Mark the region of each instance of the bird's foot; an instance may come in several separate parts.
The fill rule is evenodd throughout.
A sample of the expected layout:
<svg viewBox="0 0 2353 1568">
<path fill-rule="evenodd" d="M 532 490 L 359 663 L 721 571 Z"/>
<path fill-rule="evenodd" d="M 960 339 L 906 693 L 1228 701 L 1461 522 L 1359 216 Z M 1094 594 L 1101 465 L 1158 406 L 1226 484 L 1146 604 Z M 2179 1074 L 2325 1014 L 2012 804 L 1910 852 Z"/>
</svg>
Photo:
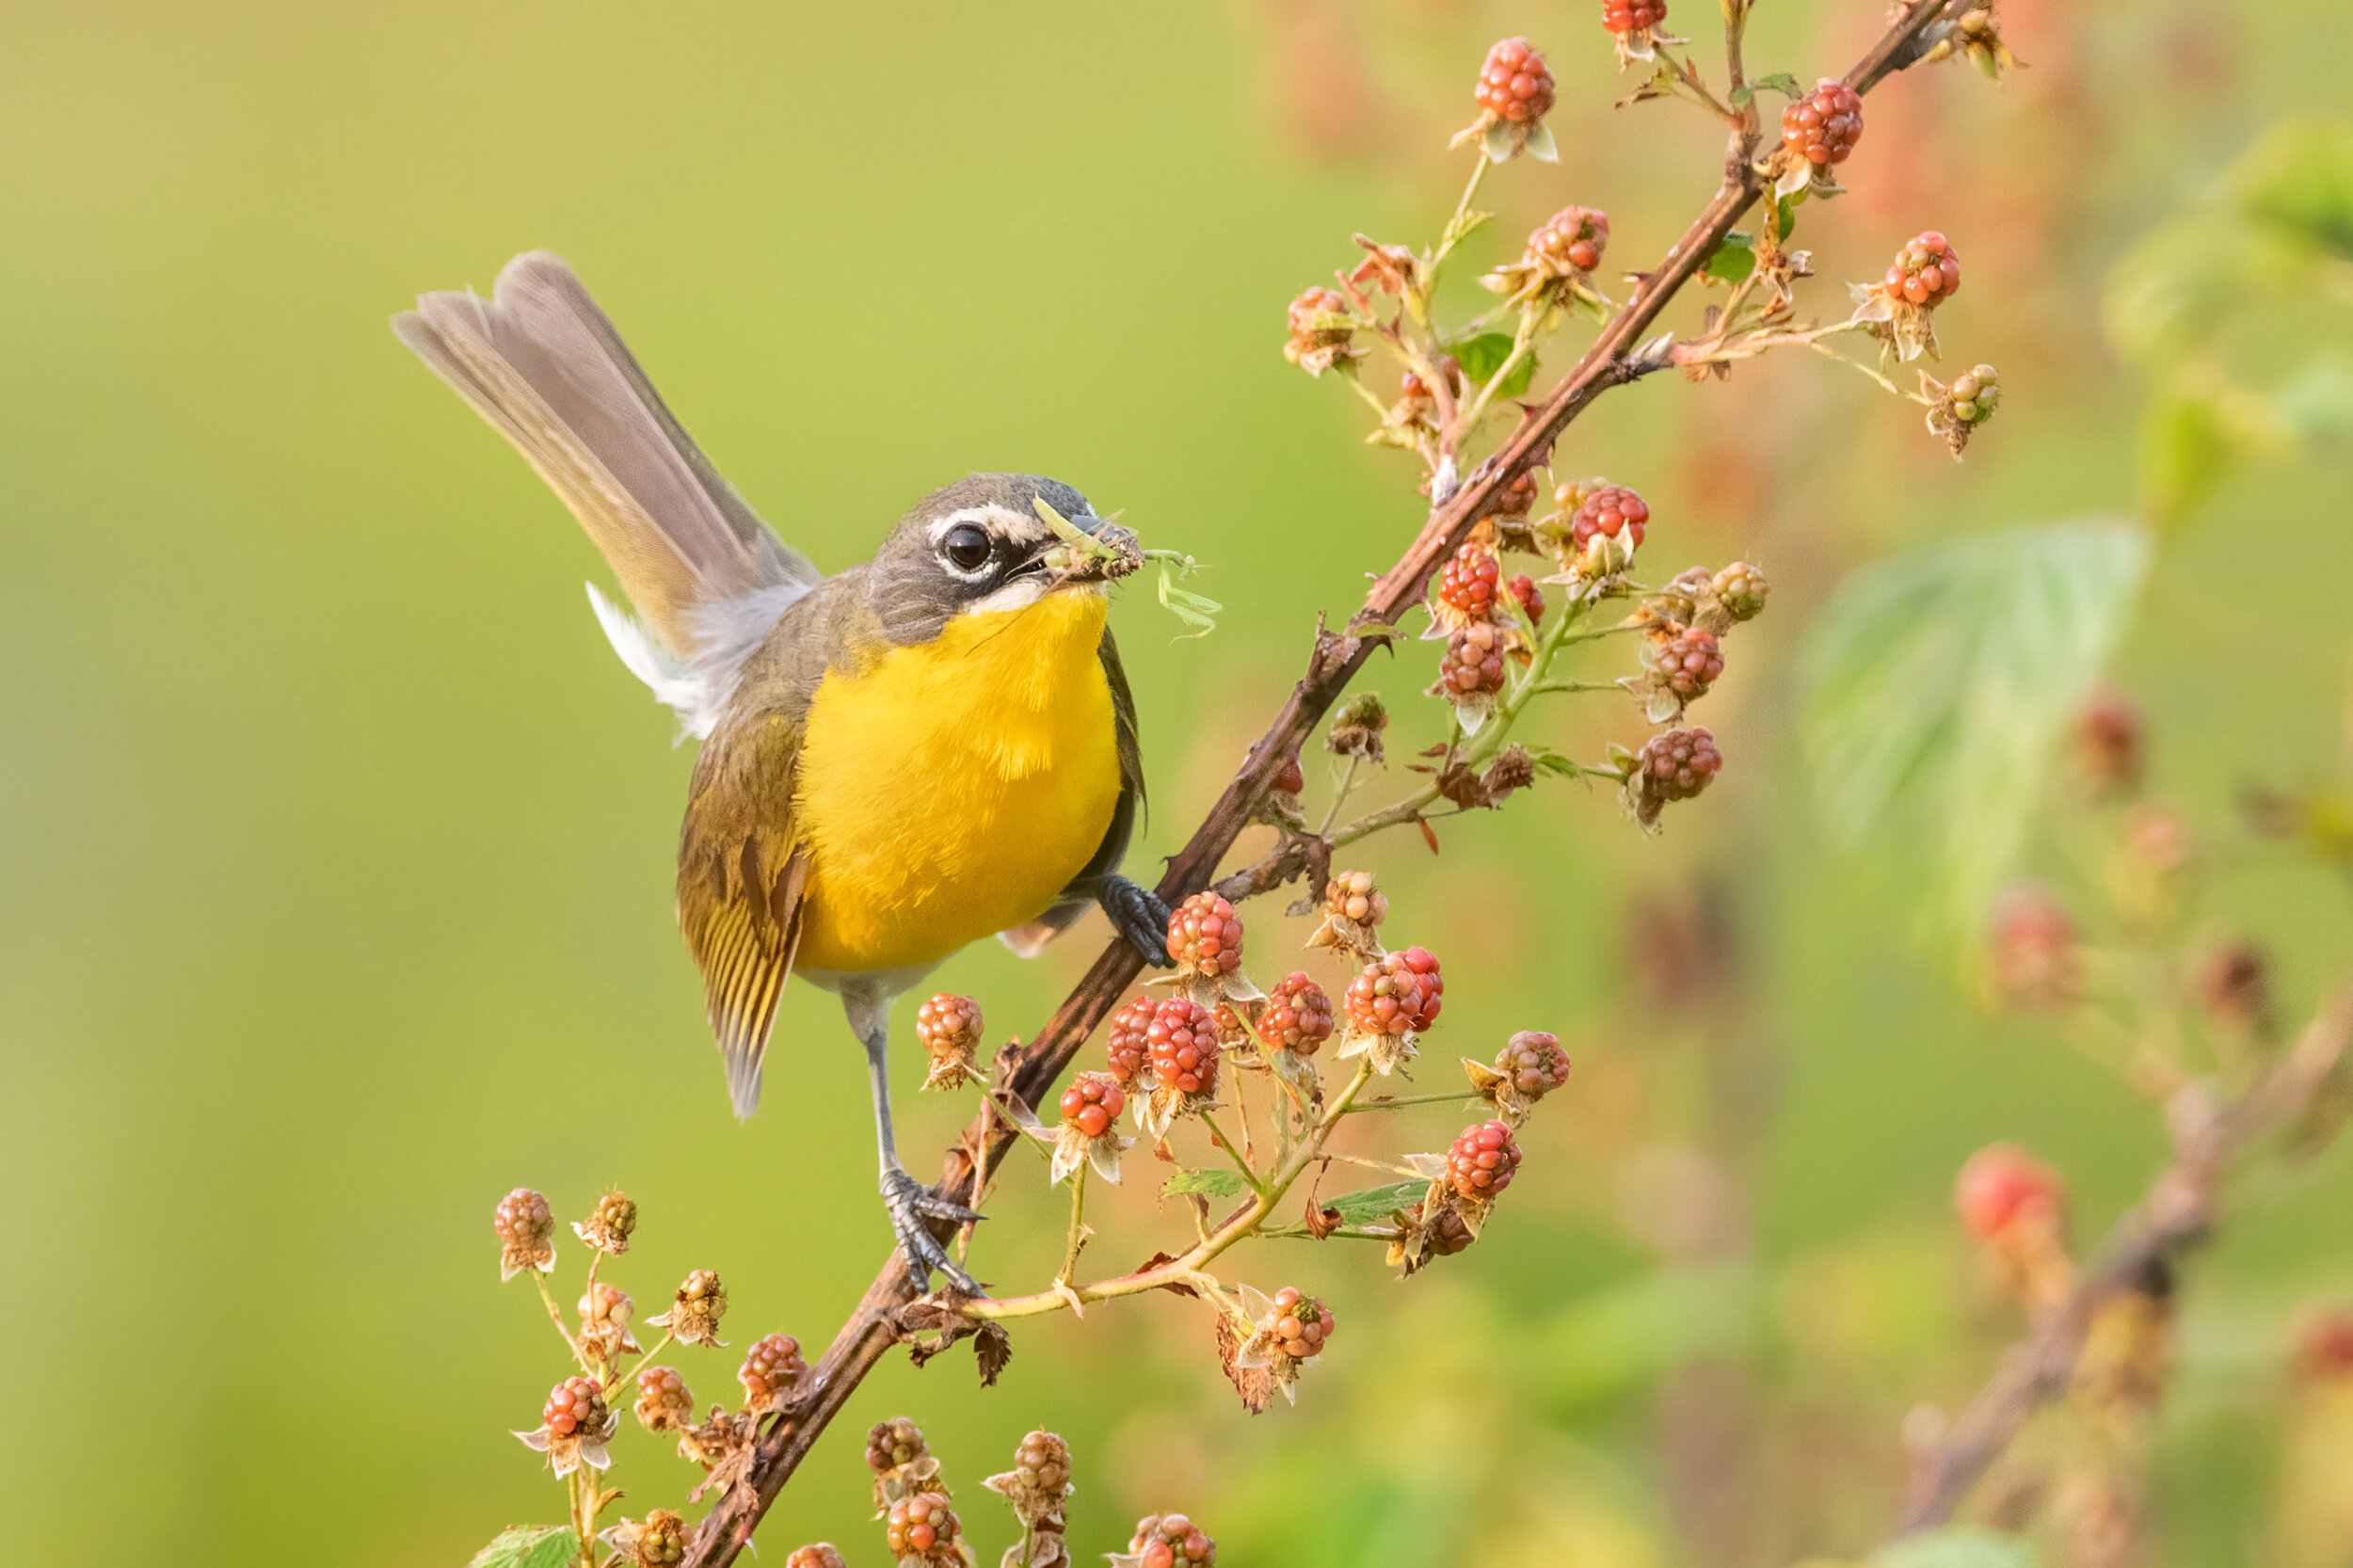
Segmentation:
<svg viewBox="0 0 2353 1568">
<path fill-rule="evenodd" d="M 981 1221 L 984 1215 L 942 1197 L 900 1168 L 886 1173 L 881 1184 L 882 1196 L 917 1295 L 928 1293 L 930 1274 L 935 1270 L 958 1292 L 974 1297 L 985 1295 L 982 1286 L 952 1259 L 930 1229 L 930 1222 L 942 1219 L 961 1224 Z"/>
<path fill-rule="evenodd" d="M 1149 965 L 1165 968 L 1173 966 L 1165 946 L 1166 933 L 1172 911 L 1155 893 L 1124 877 L 1110 874 L 1102 878 L 1097 899 L 1115 929 Z"/>
</svg>

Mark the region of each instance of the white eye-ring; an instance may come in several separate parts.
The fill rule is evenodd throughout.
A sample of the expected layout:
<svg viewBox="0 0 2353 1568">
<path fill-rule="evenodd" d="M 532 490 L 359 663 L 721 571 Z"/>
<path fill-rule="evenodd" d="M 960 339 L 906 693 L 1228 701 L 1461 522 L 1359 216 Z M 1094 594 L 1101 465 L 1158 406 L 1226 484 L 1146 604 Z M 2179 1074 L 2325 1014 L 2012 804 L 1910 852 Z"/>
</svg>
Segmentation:
<svg viewBox="0 0 2353 1568">
<path fill-rule="evenodd" d="M 978 576 L 987 568 L 995 552 L 988 532 L 972 522 L 959 522 L 949 528 L 940 537 L 938 548 L 941 558 L 953 569 L 964 575 Z"/>
</svg>

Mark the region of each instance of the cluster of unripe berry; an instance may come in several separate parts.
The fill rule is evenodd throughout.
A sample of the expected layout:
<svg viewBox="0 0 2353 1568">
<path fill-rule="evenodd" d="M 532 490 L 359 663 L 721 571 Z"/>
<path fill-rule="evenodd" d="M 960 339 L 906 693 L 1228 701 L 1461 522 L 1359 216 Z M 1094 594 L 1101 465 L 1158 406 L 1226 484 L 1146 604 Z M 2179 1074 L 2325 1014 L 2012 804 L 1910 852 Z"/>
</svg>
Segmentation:
<svg viewBox="0 0 2353 1568">
<path fill-rule="evenodd" d="M 1886 273 L 1881 285 L 1888 296 L 1916 307 L 1932 308 L 1958 291 L 1961 279 L 1957 256 L 1945 235 L 1933 230 L 1918 234 L 1900 250 Z"/>
<path fill-rule="evenodd" d="M 1447 1158 L 1449 1179 L 1457 1197 L 1475 1202 L 1491 1201 L 1510 1185 L 1522 1158 L 1511 1127 L 1502 1120 L 1490 1120 L 1465 1129 L 1451 1144 Z"/>
<path fill-rule="evenodd" d="M 747 1409 L 759 1412 L 781 1409 L 797 1388 L 808 1369 L 794 1336 L 773 1333 L 753 1343 L 739 1369 L 738 1379 L 744 1390 Z"/>
<path fill-rule="evenodd" d="M 1505 122 L 1525 125 L 1538 120 L 1554 105 L 1556 90 L 1554 79 L 1544 58 L 1525 37 L 1501 40 L 1489 50 L 1482 66 L 1474 95 L 1478 105 L 1486 114 Z"/>
<path fill-rule="evenodd" d="M 1138 1568 L 1201 1568 L 1215 1561 L 1216 1544 L 1183 1513 L 1149 1516 L 1140 1522 L 1128 1547 Z"/>
<path fill-rule="evenodd" d="M 1814 91 L 1789 104 L 1784 112 L 1783 128 L 1784 147 L 1817 169 L 1842 163 L 1849 156 L 1863 131 L 1861 95 L 1842 82 L 1824 78 Z"/>
<path fill-rule="evenodd" d="M 1114 1126 L 1125 1108 L 1127 1096 L 1114 1077 L 1108 1073 L 1083 1072 L 1075 1076 L 1061 1096 L 1060 1107 L 1064 1123 L 1090 1138 L 1104 1136 Z"/>
<path fill-rule="evenodd" d="M 960 1523 L 946 1496 L 926 1491 L 903 1497 L 890 1504 L 886 1525 L 887 1544 L 893 1555 L 902 1560 L 911 1557 L 927 1560 L 952 1556 L 961 1535 Z"/>
<path fill-rule="evenodd" d="M 597 1383 L 587 1376 L 574 1375 L 554 1385 L 543 1409 L 543 1426 L 555 1436 L 567 1436 L 597 1432 L 604 1427 L 610 1414 Z"/>
<path fill-rule="evenodd" d="M 1417 947 L 1383 955 L 1368 963 L 1346 991 L 1346 1009 L 1351 1027 L 1367 1034 L 1397 1036 L 1427 1031 L 1441 1012 L 1444 984 L 1437 959 L 1426 950 Z"/>
<path fill-rule="evenodd" d="M 1272 1299 L 1273 1308 L 1260 1327 L 1269 1332 L 1274 1349 L 1294 1360 L 1305 1360 L 1319 1355 L 1335 1330 L 1335 1319 L 1327 1304 L 1303 1295 L 1296 1288 L 1285 1287 Z"/>
<path fill-rule="evenodd" d="M 1186 898 L 1172 914 L 1166 932 L 1166 949 L 1181 973 L 1215 978 L 1233 973 L 1240 967 L 1243 924 L 1228 901 L 1213 892 L 1206 891 Z"/>
</svg>

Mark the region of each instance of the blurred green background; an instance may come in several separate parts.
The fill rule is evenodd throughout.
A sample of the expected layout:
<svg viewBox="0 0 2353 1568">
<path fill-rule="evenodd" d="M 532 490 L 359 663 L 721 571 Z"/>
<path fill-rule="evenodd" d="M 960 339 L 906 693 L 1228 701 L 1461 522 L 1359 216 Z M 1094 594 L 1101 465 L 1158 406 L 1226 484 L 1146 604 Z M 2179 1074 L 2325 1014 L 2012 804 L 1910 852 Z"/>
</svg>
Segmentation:
<svg viewBox="0 0 2353 1568">
<path fill-rule="evenodd" d="M 612 1182 L 642 1204 L 640 1242 L 612 1273 L 651 1312 L 690 1266 L 723 1272 L 737 1345 L 773 1328 L 822 1342 L 881 1257 L 859 1060 L 830 997 L 787 996 L 761 1114 L 732 1123 L 669 902 L 673 829 L 692 753 L 606 649 L 579 587 L 601 564 L 537 479 L 389 337 L 384 318 L 422 289 L 488 284 L 510 253 L 549 246 L 578 266 L 705 448 L 780 532 L 830 569 L 857 561 L 916 496 L 972 467 L 1048 471 L 1208 564 L 1223 624 L 1194 643 L 1140 593 L 1117 611 L 1156 791 L 1142 868 L 1179 840 L 1293 677 L 1319 610 L 1344 613 L 1417 523 L 1403 459 L 1359 447 L 1360 406 L 1279 358 L 1284 301 L 1353 258 L 1352 231 L 1418 243 L 1443 219 L 1463 168 L 1441 152 L 1489 40 L 1526 32 L 1560 73 L 1561 164 L 1505 170 L 1480 266 L 1567 200 L 1611 211 L 1611 272 L 1655 258 L 1712 187 L 1719 137 L 1686 107 L 1625 109 L 1592 2 L 1258 0 L 1172 7 L 92 4 L 0 13 L 0 570 L 12 600 L 0 624 L 0 1100 L 8 1109 L 0 1494 L 27 1562 L 456 1564 L 503 1524 L 560 1518 L 561 1491 L 513 1439 L 564 1369 L 535 1301 L 496 1282 L 491 1205 L 528 1183 L 574 1218 Z M 1990 1020 L 1948 945 L 1917 939 L 1917 881 L 1824 832 L 1800 740 L 1798 650 L 1845 572 L 1908 546 L 2089 513 L 2171 513 L 2115 664 L 2153 730 L 2153 783 L 2215 846 L 2202 922 L 2270 944 L 2290 1012 L 2353 969 L 2344 880 L 2233 825 L 2238 787 L 2322 781 L 2343 764 L 2347 542 L 2344 450 L 2250 421 L 2148 411 L 2166 376 L 2102 333 L 2103 280 L 2139 236 L 2176 222 L 2171 251 L 2228 250 L 2221 172 L 2279 117 L 2341 107 L 2353 21 L 2339 1 L 2006 3 L 2024 72 L 1913 72 L 1873 97 L 1847 201 L 1807 214 L 1823 312 L 1919 228 L 1952 235 L 1969 284 L 1940 319 L 1949 362 L 1998 361 L 2009 402 L 1958 468 L 1905 406 L 1811 357 L 1613 394 L 1562 445 L 1563 472 L 1602 472 L 1652 496 L 1654 565 L 1761 559 L 1777 591 L 1705 712 L 1733 761 L 1721 785 L 1644 840 L 1602 792 L 1553 782 L 1490 816 L 1371 847 L 1405 932 L 1447 959 L 1449 1008 L 1426 1081 L 1524 1026 L 1559 1030 L 1580 1069 L 1482 1245 L 1401 1286 L 1369 1251 L 1267 1242 L 1235 1275 L 1327 1291 L 1345 1327 L 1296 1409 L 1245 1417 L 1218 1375 L 1200 1312 L 1171 1297 L 1024 1328 L 1001 1386 L 979 1392 L 964 1357 L 876 1374 L 761 1532 L 771 1557 L 821 1535 L 880 1561 L 854 1427 L 904 1412 L 932 1432 L 986 1560 L 1005 1535 L 978 1481 L 1040 1424 L 1079 1449 L 1074 1548 L 1113 1549 L 1146 1509 L 1191 1510 L 1234 1562 L 1744 1564 L 1864 1550 L 1893 1516 L 1907 1409 L 1965 1398 L 2009 1331 L 1946 1212 L 1951 1172 L 1980 1143 L 2015 1137 L 2066 1172 L 2088 1237 L 2134 1195 L 2164 1147 L 2151 1111 L 2039 1023 Z M 2190 1280 L 2177 1386 L 2154 1451 L 2158 1560 L 2273 1563 L 2291 1496 L 2293 1314 L 2353 1293 L 2353 1172 L 2343 1150 L 2264 1181 Z M 1877 0 L 1766 0 L 1751 60 L 1807 79 L 1841 70 L 1880 25 Z M 1031 1031 L 1094 950 L 1095 924 L 1033 966 L 975 950 L 936 978 L 983 998 L 994 1039 Z M 2233 328 L 2247 376 L 2277 380 L 2348 337 L 2342 274 Z M 1063 1208 L 1017 1166 L 975 1252 L 985 1278 L 1042 1282 L 1060 1252 Z M 1136 1181 L 1097 1216 L 1108 1268 L 1188 1227 Z M 1438 736 L 1426 643 L 1369 675 L 1401 710 L 1396 750 Z M 685 1469 L 633 1430 L 617 1444 L 632 1511 L 678 1500 Z M 1539 722 L 1579 756 L 1642 728 L 1609 701 Z M 910 1094 L 904 1146 L 937 1147 L 971 1107 Z M 731 1394 L 732 1354 L 678 1357 L 698 1396 Z M 1268 902 L 1249 917 L 1261 955 L 1305 934 Z M 1407 1141 L 1439 1148 L 1460 1124 L 1440 1108 Z"/>
</svg>

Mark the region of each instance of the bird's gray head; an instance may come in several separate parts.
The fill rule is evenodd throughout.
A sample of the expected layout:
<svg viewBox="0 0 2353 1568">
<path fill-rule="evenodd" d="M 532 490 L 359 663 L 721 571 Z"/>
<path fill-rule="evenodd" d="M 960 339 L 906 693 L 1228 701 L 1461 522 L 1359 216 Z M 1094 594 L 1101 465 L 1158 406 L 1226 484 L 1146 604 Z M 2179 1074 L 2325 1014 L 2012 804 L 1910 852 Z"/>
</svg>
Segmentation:
<svg viewBox="0 0 2353 1568">
<path fill-rule="evenodd" d="M 1100 591 L 1101 585 L 1144 565 L 1132 533 L 1096 516 L 1084 494 L 1051 478 L 1021 473 L 975 473 L 933 492 L 905 515 L 876 553 L 871 570 L 871 601 L 892 643 L 904 646 L 931 641 L 957 615 L 1019 610 L 1058 590 Z M 1040 505 L 1089 536 L 1096 548 L 1082 550 L 1058 535 Z"/>
</svg>

